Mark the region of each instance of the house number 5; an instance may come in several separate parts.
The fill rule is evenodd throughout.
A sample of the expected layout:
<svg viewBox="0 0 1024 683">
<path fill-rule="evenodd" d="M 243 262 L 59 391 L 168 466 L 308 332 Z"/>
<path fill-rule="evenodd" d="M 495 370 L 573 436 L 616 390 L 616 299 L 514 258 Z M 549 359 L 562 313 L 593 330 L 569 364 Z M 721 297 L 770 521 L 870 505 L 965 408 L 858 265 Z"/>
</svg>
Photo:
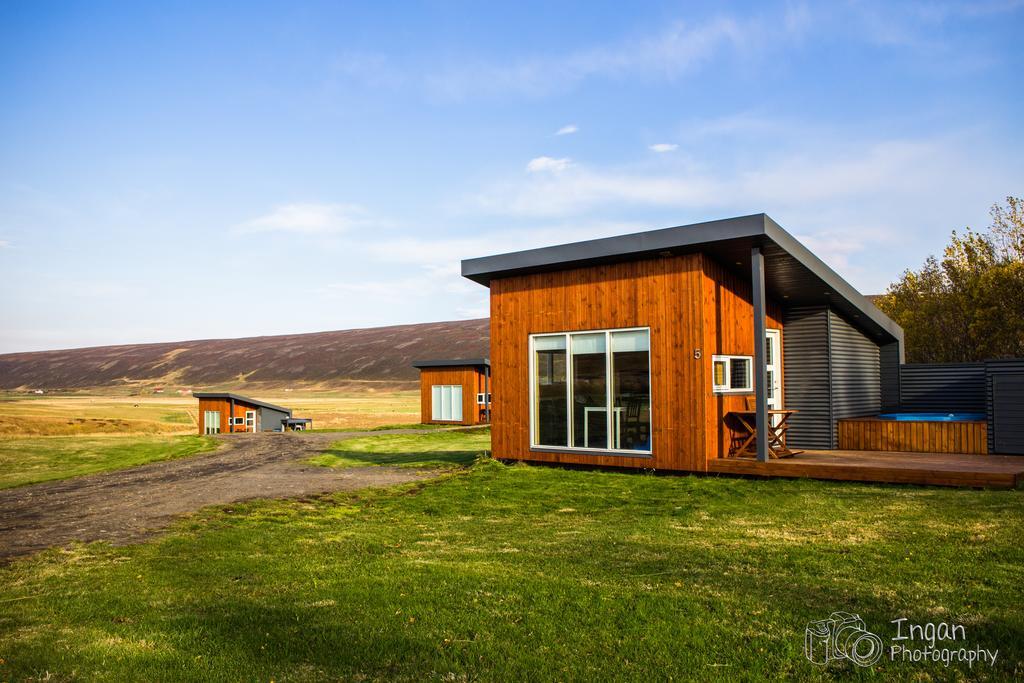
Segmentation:
<svg viewBox="0 0 1024 683">
<path fill-rule="evenodd" d="M 694 359 L 701 359 L 702 355 L 702 351 L 699 348 L 694 350 L 693 355 Z"/>
</svg>

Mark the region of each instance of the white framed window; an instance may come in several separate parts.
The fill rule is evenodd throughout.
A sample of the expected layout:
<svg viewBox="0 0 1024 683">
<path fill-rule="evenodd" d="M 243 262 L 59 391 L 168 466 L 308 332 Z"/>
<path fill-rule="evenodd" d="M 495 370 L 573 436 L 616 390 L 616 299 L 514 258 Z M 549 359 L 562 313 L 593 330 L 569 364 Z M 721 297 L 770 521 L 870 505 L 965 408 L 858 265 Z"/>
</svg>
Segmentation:
<svg viewBox="0 0 1024 683">
<path fill-rule="evenodd" d="M 204 434 L 216 434 L 220 433 L 220 411 L 204 411 Z"/>
<path fill-rule="evenodd" d="M 488 405 L 491 401 L 491 393 L 477 393 L 477 405 Z"/>
<path fill-rule="evenodd" d="M 462 385 L 432 385 L 431 407 L 433 420 L 444 421 L 454 421 L 461 422 L 463 418 L 462 407 Z"/>
<path fill-rule="evenodd" d="M 650 328 L 624 328 L 620 329 L 538 334 L 530 335 L 530 421 L 531 447 L 546 449 L 601 451 L 622 454 L 649 455 L 652 449 L 650 356 Z"/>
<path fill-rule="evenodd" d="M 714 393 L 753 393 L 753 358 L 749 356 L 739 356 L 713 355 L 712 360 L 712 380 Z"/>
</svg>

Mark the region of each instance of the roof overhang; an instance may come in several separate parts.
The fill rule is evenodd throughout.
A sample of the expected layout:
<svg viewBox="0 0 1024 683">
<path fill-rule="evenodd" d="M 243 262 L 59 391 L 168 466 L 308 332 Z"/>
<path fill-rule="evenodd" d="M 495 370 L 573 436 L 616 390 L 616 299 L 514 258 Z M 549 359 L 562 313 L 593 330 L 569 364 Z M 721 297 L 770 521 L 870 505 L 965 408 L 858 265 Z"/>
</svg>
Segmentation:
<svg viewBox="0 0 1024 683">
<path fill-rule="evenodd" d="M 767 295 L 787 306 L 829 305 L 880 343 L 903 340 L 903 329 L 876 307 L 834 271 L 767 215 L 763 213 L 745 216 L 472 259 L 462 260 L 462 276 L 487 286 L 494 279 L 512 276 L 698 252 L 708 254 L 727 268 L 746 278 L 751 277 L 751 248 L 760 247 L 764 257 Z"/>
<path fill-rule="evenodd" d="M 457 367 L 464 367 L 468 366 L 477 367 L 489 367 L 490 363 L 488 358 L 475 358 L 473 359 L 447 359 L 425 360 L 413 361 L 412 366 L 416 368 Z"/>
<path fill-rule="evenodd" d="M 292 415 L 292 410 L 287 408 L 228 392 L 193 392 L 192 397 L 199 399 L 228 399 L 258 407 L 266 408 L 286 413 L 290 416 Z"/>
</svg>

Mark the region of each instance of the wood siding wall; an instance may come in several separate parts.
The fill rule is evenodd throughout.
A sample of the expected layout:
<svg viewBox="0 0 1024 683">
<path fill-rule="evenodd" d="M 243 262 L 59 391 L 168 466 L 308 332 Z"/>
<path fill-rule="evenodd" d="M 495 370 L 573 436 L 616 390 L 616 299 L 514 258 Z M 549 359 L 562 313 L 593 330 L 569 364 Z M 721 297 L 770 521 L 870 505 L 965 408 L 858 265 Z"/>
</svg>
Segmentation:
<svg viewBox="0 0 1024 683">
<path fill-rule="evenodd" d="M 839 450 L 889 451 L 935 453 L 988 454 L 986 422 L 937 422 L 864 419 L 851 419 L 838 421 L 838 434 Z"/>
<path fill-rule="evenodd" d="M 752 287 L 749 278 L 740 278 L 710 258 L 704 258 L 703 300 L 704 328 L 703 357 L 707 381 L 704 390 L 707 397 L 705 457 L 711 459 L 727 455 L 731 439 L 731 432 L 725 418 L 728 412 L 753 408 L 754 393 L 714 395 L 711 384 L 712 355 L 735 355 L 754 356 L 754 337 Z M 768 300 L 766 316 L 766 328 L 779 330 L 783 328 L 781 307 Z M 784 369 L 785 365 L 785 344 L 780 334 L 780 358 L 782 362 L 779 379 L 782 401 L 781 405 L 785 406 Z"/>
<path fill-rule="evenodd" d="M 233 433 L 228 421 L 230 410 L 230 399 L 199 399 L 198 416 L 198 434 L 205 434 L 204 412 L 209 411 L 220 411 L 220 433 Z M 257 411 L 257 431 L 260 427 L 259 423 L 259 410 L 255 407 L 235 400 L 233 417 L 240 417 L 244 419 L 247 410 Z M 233 427 L 236 433 L 244 432 L 246 428 L 243 424 Z"/>
<path fill-rule="evenodd" d="M 753 355 L 753 322 L 749 281 L 735 277 L 699 253 L 624 263 L 496 279 L 491 282 L 491 345 L 493 412 L 492 450 L 495 457 L 561 463 L 706 472 L 708 459 L 720 457 L 728 447 L 728 438 L 720 416 L 731 409 L 747 407 L 744 395 L 713 396 L 711 384 L 711 364 L 714 353 Z M 530 448 L 530 415 L 529 338 L 530 334 L 610 329 L 650 327 L 652 457 L 586 454 Z M 781 312 L 776 305 L 769 305 L 769 327 L 781 328 Z"/>
<path fill-rule="evenodd" d="M 482 423 L 484 406 L 477 405 L 477 394 L 485 391 L 485 375 L 479 368 L 459 367 L 421 368 L 421 423 L 427 423 L 474 425 Z M 462 387 L 462 421 L 445 421 L 432 419 L 432 389 L 433 385 L 458 385 Z"/>
</svg>

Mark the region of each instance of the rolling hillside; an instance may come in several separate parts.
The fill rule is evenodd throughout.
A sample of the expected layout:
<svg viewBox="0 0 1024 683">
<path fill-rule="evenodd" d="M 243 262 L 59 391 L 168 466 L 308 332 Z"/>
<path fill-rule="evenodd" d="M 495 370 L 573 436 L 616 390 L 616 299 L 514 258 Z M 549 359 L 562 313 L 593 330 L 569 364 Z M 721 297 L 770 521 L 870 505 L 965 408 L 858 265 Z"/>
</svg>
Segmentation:
<svg viewBox="0 0 1024 683">
<path fill-rule="evenodd" d="M 298 384 L 328 389 L 360 383 L 405 384 L 418 380 L 418 372 L 409 365 L 415 359 L 484 357 L 488 355 L 489 319 L 468 320 L 302 334 L 233 339 L 96 347 L 67 350 L 8 354 L 0 355 L 0 390 L 73 390 L 91 388 L 124 388 L 151 389 L 163 385 L 168 392 L 181 387 L 233 389 L 254 384 L 265 386 Z"/>
</svg>

